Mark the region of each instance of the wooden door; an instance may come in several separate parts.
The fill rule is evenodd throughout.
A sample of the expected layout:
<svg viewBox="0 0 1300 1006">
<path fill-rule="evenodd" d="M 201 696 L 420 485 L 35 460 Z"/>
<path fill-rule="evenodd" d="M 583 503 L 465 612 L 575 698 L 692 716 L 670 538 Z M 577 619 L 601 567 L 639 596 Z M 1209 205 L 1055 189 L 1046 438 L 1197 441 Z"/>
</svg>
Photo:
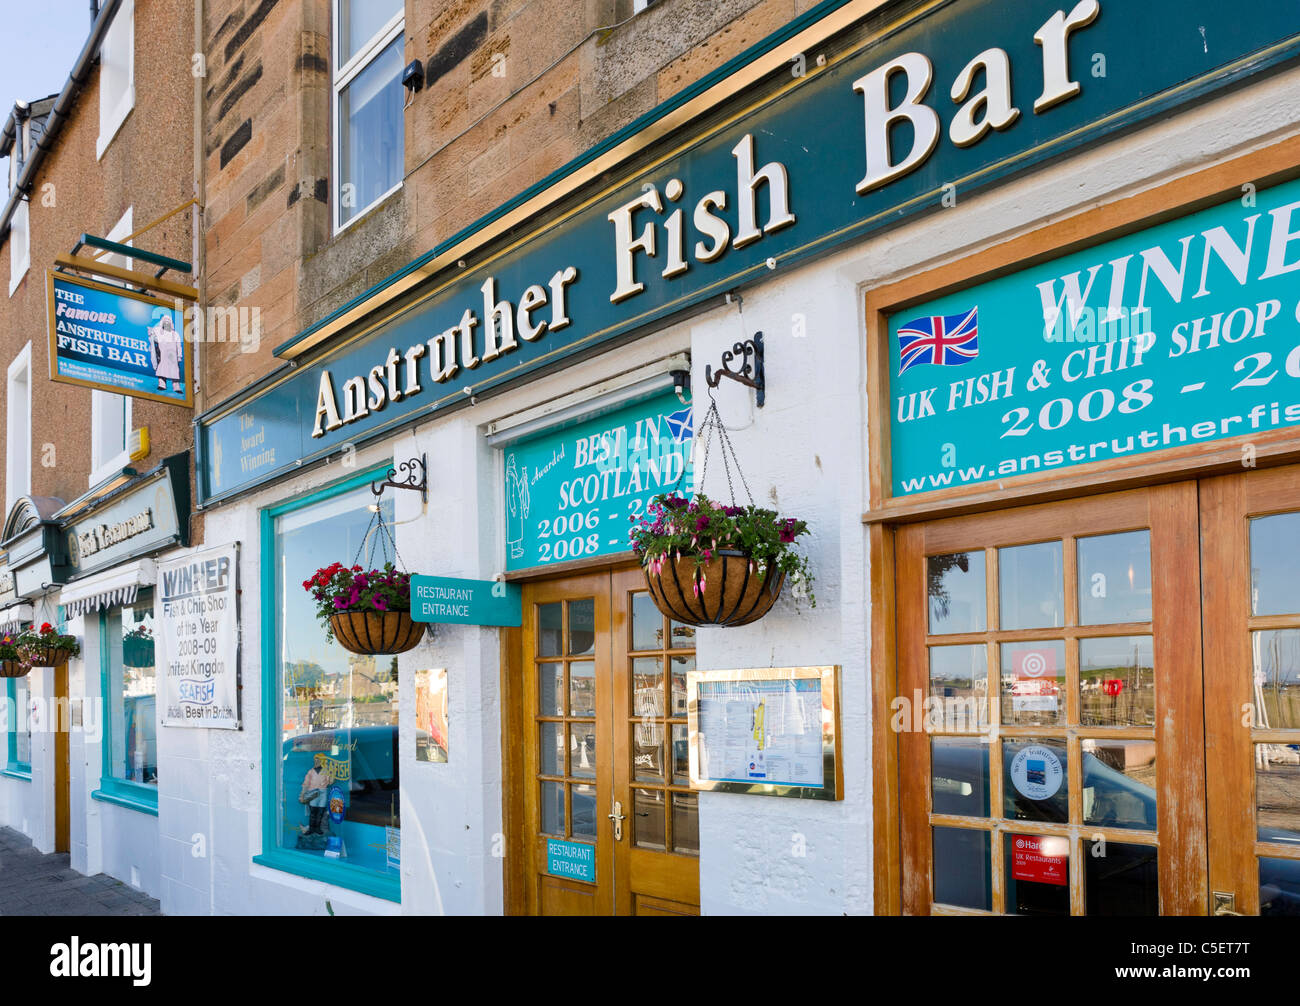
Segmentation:
<svg viewBox="0 0 1300 1006">
<path fill-rule="evenodd" d="M 695 628 L 669 620 L 654 606 L 639 568 L 613 574 L 613 658 L 614 662 L 613 751 L 614 797 L 624 817 L 621 840 L 615 843 L 617 913 L 636 915 L 697 915 L 699 911 L 698 826 L 698 794 L 689 788 L 686 674 L 695 668 Z"/>
<path fill-rule="evenodd" d="M 55 705 L 47 718 L 54 732 L 55 775 L 54 780 L 55 820 L 55 852 L 70 852 L 70 701 L 68 691 L 68 670 L 66 664 L 54 670 Z"/>
<path fill-rule="evenodd" d="M 520 743 L 507 751 L 507 764 L 522 789 L 520 832 L 526 861 L 521 908 L 529 914 L 697 914 L 699 901 L 697 795 L 688 789 L 685 676 L 694 666 L 694 629 L 669 623 L 651 603 L 639 571 L 633 570 L 590 574 L 524 584 L 519 666 L 523 687 L 506 691 L 517 696 L 518 716 L 510 711 L 505 722 L 520 724 Z"/>
<path fill-rule="evenodd" d="M 1207 778 L 1210 910 L 1218 914 L 1300 915 L 1300 465 L 1204 480 L 1201 484 L 1203 607 L 1205 622 L 1205 705 L 1207 760 L 1213 768 Z"/>
<path fill-rule="evenodd" d="M 890 713 L 898 733 L 903 910 L 908 913 L 1105 914 L 1204 914 L 1207 905 L 1197 486 L 1191 482 L 907 526 L 897 532 L 899 694 Z"/>
<path fill-rule="evenodd" d="M 608 817 L 612 788 L 612 762 L 610 758 L 610 576 L 605 573 L 528 584 L 524 590 L 522 719 L 525 729 L 522 756 L 525 832 L 527 836 L 526 910 L 532 915 L 607 915 L 614 911 L 613 827 Z"/>
</svg>

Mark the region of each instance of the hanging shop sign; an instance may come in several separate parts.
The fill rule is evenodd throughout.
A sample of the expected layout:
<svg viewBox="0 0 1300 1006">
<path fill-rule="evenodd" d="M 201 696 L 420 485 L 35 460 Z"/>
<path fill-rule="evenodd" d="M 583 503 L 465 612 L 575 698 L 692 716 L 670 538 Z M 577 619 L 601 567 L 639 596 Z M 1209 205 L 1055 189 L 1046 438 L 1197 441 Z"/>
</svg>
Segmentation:
<svg viewBox="0 0 1300 1006">
<path fill-rule="evenodd" d="M 510 571 L 629 551 L 629 517 L 640 516 L 651 497 L 678 487 L 688 496 L 692 491 L 691 447 L 693 432 L 692 409 L 671 392 L 514 444 L 503 450 L 506 569 Z"/>
<path fill-rule="evenodd" d="M 505 582 L 413 575 L 410 582 L 411 600 L 411 616 L 414 621 L 451 624 L 516 627 L 522 625 L 522 587 Z"/>
<path fill-rule="evenodd" d="M 57 515 L 65 541 L 70 579 L 79 578 L 176 544 L 188 544 L 189 498 L 188 454 L 180 454 L 168 458 L 152 471 L 136 478 L 100 501 L 77 500 Z"/>
<path fill-rule="evenodd" d="M 1285 63 L 1300 50 L 1293 0 L 1256 0 L 1248 16 L 1219 0 L 1082 0 L 1062 10 L 1056 0 L 1025 0 L 989 16 L 985 5 L 940 1 L 900 15 L 888 9 L 830 39 L 822 64 L 805 52 L 769 76 L 763 88 L 728 86 L 728 73 L 742 78 L 746 60 L 766 58 L 793 34 L 845 5 L 832 0 L 720 71 L 713 81 L 729 114 L 710 115 L 669 149 L 653 149 L 655 164 L 530 217 L 530 230 L 509 232 L 510 248 L 473 262 L 459 252 L 500 213 L 453 237 L 385 282 L 396 285 L 423 271 L 432 278 L 399 307 L 325 353 L 310 357 L 312 329 L 276 350 L 299 362 L 197 419 L 200 502 L 219 500 L 400 428 L 633 332 L 793 263 L 944 205 L 1014 174 Z M 671 102 L 615 138 L 621 142 L 654 127 L 677 106 Z M 564 171 L 564 183 L 583 175 L 599 147 Z M 539 185 L 517 200 L 546 200 Z M 1148 57 L 1152 39 L 1159 39 L 1160 59 Z"/>
<path fill-rule="evenodd" d="M 1300 181 L 1293 181 L 1061 258 L 901 311 L 890 318 L 891 409 L 890 454 L 894 495 L 915 494 L 1217 441 L 1300 424 Z"/>
<path fill-rule="evenodd" d="M 14 574 L 6 569 L 0 572 L 0 608 L 17 600 L 17 589 Z"/>
<path fill-rule="evenodd" d="M 687 672 L 690 782 L 694 789 L 832 800 L 843 798 L 842 761 L 839 754 L 838 666 L 701 671 Z"/>
<path fill-rule="evenodd" d="M 191 350 L 186 338 L 182 303 L 51 270 L 47 273 L 48 291 L 50 379 L 59 382 L 80 385 L 119 394 L 192 408 Z"/>
<path fill-rule="evenodd" d="M 240 729 L 238 542 L 158 564 L 159 601 L 162 613 L 158 631 L 162 659 L 155 665 L 162 668 L 162 722 L 164 726 Z"/>
</svg>

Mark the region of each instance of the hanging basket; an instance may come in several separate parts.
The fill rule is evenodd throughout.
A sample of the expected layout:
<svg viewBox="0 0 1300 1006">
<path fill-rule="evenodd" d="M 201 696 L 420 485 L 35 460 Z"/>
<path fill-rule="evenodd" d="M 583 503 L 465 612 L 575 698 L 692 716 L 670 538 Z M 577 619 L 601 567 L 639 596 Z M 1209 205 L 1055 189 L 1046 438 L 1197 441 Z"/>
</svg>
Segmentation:
<svg viewBox="0 0 1300 1006">
<path fill-rule="evenodd" d="M 395 654 L 405 652 L 415 647 L 423 637 L 426 627 L 424 623 L 413 621 L 408 611 L 342 611 L 330 617 L 329 623 L 335 637 L 343 648 L 353 653 L 364 655 Z"/>
<path fill-rule="evenodd" d="M 31 666 L 40 667 L 61 668 L 67 664 L 71 653 L 66 649 L 50 647 L 34 647 L 27 650 Z"/>
<path fill-rule="evenodd" d="M 123 641 L 123 662 L 126 666 L 138 668 L 154 667 L 155 653 L 155 642 L 152 638 L 134 637 L 128 636 Z"/>
<path fill-rule="evenodd" d="M 26 676 L 31 668 L 27 665 L 23 664 L 16 660 L 5 660 L 0 662 L 0 678 L 16 678 Z"/>
<path fill-rule="evenodd" d="M 752 623 L 767 614 L 780 596 L 785 577 L 770 560 L 762 577 L 757 570 L 751 572 L 749 556 L 736 551 L 719 551 L 714 557 L 697 568 L 694 556 L 667 560 L 657 574 L 644 570 L 650 593 L 659 610 L 676 621 L 695 626 L 708 625 L 731 627 Z"/>
</svg>

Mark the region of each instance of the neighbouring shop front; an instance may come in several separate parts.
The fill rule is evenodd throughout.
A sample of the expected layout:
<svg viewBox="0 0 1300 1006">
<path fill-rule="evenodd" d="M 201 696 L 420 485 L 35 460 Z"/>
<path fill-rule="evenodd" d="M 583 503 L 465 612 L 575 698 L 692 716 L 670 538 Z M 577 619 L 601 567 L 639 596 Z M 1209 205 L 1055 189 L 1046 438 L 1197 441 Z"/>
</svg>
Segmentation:
<svg viewBox="0 0 1300 1006">
<path fill-rule="evenodd" d="M 1300 622 L 1276 560 L 1294 549 L 1293 402 L 1283 394 L 1296 330 L 1295 139 L 1287 98 L 1297 38 L 1281 4 L 1243 22 L 1210 5 L 1083 3 L 1066 10 L 1030 3 L 996 20 L 972 3 L 867 15 L 850 4 L 825 4 L 371 293 L 276 349 L 287 364 L 196 420 L 197 492 L 208 542 L 237 542 L 244 604 L 240 650 L 261 660 L 244 682 L 242 727 L 194 744 L 185 799 L 207 815 L 211 882 L 183 880 L 165 910 L 620 914 L 911 912 L 1285 913 L 1293 890 L 1288 648 Z M 686 617 L 653 592 L 627 534 L 655 496 L 677 489 L 806 521 L 816 603 L 791 585 L 765 615 L 742 626 Z M 348 650 L 316 608 L 331 566 L 384 572 L 408 572 L 416 631 L 391 653 Z M 1162 25 L 1198 22 L 1223 44 L 1210 58 L 1181 39 L 1157 65 L 1133 48 Z M 704 469 L 702 425 L 715 402 L 725 440 Z M 1247 151 L 1203 166 L 1206 134 Z M 162 826 L 163 846 L 188 840 L 181 817 Z"/>
</svg>

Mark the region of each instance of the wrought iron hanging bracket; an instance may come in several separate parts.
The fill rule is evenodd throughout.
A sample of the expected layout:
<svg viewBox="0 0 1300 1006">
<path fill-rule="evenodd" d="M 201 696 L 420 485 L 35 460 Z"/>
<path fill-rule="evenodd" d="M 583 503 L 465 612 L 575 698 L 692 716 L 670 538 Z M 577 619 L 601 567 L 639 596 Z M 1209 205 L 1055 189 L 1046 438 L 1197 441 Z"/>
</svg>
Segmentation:
<svg viewBox="0 0 1300 1006">
<path fill-rule="evenodd" d="M 390 468 L 386 474 L 386 480 L 371 483 L 371 493 L 380 498 L 388 487 L 421 492 L 422 503 L 428 504 L 427 454 L 423 454 L 418 458 L 412 458 L 399 464 L 396 468 Z M 400 481 L 396 481 L 399 471 L 406 475 Z"/>
<path fill-rule="evenodd" d="M 717 388 L 722 378 L 729 378 L 756 390 L 756 405 L 761 408 L 765 401 L 764 337 L 761 331 L 755 333 L 752 339 L 734 343 L 732 349 L 723 353 L 720 368 L 715 370 L 707 364 L 705 368 L 705 381 L 709 388 Z M 741 366 L 737 368 L 730 366 L 735 359 L 741 361 Z"/>
</svg>

